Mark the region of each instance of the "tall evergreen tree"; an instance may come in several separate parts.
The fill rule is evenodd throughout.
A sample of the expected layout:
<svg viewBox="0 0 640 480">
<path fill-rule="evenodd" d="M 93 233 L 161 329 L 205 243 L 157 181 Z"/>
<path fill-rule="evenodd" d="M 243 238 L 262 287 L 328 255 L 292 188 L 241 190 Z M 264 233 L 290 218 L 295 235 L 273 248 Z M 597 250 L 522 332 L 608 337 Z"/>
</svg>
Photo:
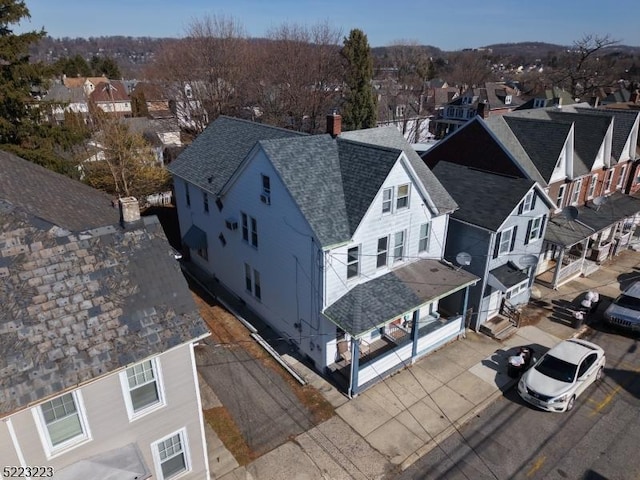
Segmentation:
<svg viewBox="0 0 640 480">
<path fill-rule="evenodd" d="M 45 34 L 44 30 L 27 32 L 19 35 L 13 33 L 12 25 L 18 24 L 22 20 L 31 17 L 23 0 L 0 0 L 0 143 L 17 144 L 21 142 L 21 137 L 31 133 L 34 123 L 31 115 L 36 113 L 27 107 L 31 98 L 30 94 L 32 86 L 40 84 L 41 78 L 38 69 L 29 63 L 28 51 L 30 45 L 39 41 Z"/>
<path fill-rule="evenodd" d="M 346 82 L 345 101 L 343 107 L 343 124 L 346 130 L 352 130 L 375 127 L 377 115 L 377 102 L 372 90 L 373 68 L 373 59 L 367 37 L 360 29 L 354 29 L 350 31 L 349 37 L 344 39 L 343 46 L 341 53 L 345 61 L 346 70 L 345 75 Z"/>
</svg>

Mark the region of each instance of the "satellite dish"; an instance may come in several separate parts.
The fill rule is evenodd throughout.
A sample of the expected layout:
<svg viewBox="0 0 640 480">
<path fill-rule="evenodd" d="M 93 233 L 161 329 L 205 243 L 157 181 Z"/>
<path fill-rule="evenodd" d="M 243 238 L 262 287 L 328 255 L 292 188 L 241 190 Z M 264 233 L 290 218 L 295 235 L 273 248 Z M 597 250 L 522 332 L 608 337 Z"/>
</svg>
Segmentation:
<svg viewBox="0 0 640 480">
<path fill-rule="evenodd" d="M 577 208 L 573 206 L 569 206 L 565 208 L 564 208 L 562 212 L 563 216 L 569 221 L 573 221 L 577 219 L 579 213 Z"/>
<path fill-rule="evenodd" d="M 466 266 L 470 265 L 471 261 L 472 258 L 470 254 L 466 252 L 461 252 L 456 255 L 456 262 L 461 266 Z"/>
<path fill-rule="evenodd" d="M 523 255 L 523 256 L 519 258 L 519 264 L 523 267 L 527 267 L 536 265 L 538 261 L 538 259 L 535 255 L 531 254 L 527 254 L 529 255 Z"/>
</svg>

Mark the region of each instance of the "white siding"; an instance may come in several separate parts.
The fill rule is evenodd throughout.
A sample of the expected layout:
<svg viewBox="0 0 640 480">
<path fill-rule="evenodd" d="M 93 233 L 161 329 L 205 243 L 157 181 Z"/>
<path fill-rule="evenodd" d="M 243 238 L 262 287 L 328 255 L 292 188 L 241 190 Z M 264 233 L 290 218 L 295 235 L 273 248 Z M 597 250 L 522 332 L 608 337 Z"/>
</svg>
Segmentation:
<svg viewBox="0 0 640 480">
<path fill-rule="evenodd" d="M 159 356 L 165 390 L 166 406 L 130 422 L 127 414 L 118 372 L 111 374 L 80 388 L 92 440 L 48 459 L 37 431 L 34 418 L 30 408 L 10 416 L 27 465 L 51 466 L 58 470 L 86 458 L 136 442 L 147 466 L 155 476 L 151 447 L 153 442 L 180 428 L 186 428 L 192 469 L 190 474 L 180 478 L 204 479 L 206 469 L 196 389 L 192 367 L 190 345 L 184 345 Z M 16 465 L 13 445 L 7 443 L 8 437 L 6 422 L 0 422 L 0 448 L 4 465 Z"/>
</svg>

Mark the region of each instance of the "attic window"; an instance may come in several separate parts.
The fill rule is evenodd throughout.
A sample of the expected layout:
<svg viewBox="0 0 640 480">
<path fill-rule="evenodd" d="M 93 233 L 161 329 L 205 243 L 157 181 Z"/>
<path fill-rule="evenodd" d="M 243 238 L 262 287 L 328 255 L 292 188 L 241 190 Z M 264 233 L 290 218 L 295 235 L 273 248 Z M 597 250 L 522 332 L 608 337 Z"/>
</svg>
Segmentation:
<svg viewBox="0 0 640 480">
<path fill-rule="evenodd" d="M 505 103 L 506 105 L 510 105 L 512 102 L 512 95 L 506 95 L 505 99 Z"/>
</svg>

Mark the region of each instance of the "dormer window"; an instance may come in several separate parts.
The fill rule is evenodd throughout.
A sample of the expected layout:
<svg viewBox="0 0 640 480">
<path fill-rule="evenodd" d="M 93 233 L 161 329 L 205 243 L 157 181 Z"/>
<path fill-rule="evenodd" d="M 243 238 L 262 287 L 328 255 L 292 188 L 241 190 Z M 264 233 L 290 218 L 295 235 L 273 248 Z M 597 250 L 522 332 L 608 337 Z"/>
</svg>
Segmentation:
<svg viewBox="0 0 640 480">
<path fill-rule="evenodd" d="M 510 105 L 512 102 L 512 95 L 506 95 L 505 99 L 505 103 L 506 105 Z"/>
<path fill-rule="evenodd" d="M 404 184 L 397 187 L 396 209 L 408 208 L 409 204 L 409 196 L 410 188 L 409 184 Z"/>
<path fill-rule="evenodd" d="M 262 191 L 260 198 L 262 203 L 269 205 L 271 204 L 270 197 L 271 190 L 270 183 L 270 177 L 266 175 L 261 175 Z"/>
</svg>

